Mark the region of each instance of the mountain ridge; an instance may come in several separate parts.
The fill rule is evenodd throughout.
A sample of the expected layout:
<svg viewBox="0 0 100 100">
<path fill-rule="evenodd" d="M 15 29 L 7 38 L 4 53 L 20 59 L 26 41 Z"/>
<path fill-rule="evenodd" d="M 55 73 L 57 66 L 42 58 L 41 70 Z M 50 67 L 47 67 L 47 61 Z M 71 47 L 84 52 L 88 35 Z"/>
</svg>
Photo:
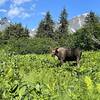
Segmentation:
<svg viewBox="0 0 100 100">
<path fill-rule="evenodd" d="M 13 23 L 5 17 L 3 18 L 1 18 L 0 21 L 0 31 L 2 31 L 7 27 L 11 25 L 9 24 Z"/>
<path fill-rule="evenodd" d="M 85 23 L 85 20 L 86 16 L 90 13 L 83 13 L 83 14 L 76 16 L 69 20 L 68 19 L 69 25 L 69 32 L 72 33 L 76 32 L 76 31 L 82 27 Z M 33 29 L 33 32 L 31 29 L 30 34 L 30 36 L 33 36 L 33 38 L 36 33 L 37 29 Z M 59 24 L 57 22 L 55 25 L 55 31 L 59 26 Z"/>
<path fill-rule="evenodd" d="M 82 27 L 85 23 L 85 19 L 88 13 L 83 13 L 83 14 L 76 16 L 75 15 L 72 19 L 68 20 L 69 24 L 69 32 L 72 33 L 76 32 L 76 31 Z M 0 31 L 2 31 L 11 24 L 11 21 L 9 20 L 5 17 L 3 18 L 1 18 L 0 21 Z M 29 32 L 30 37 L 34 37 L 36 33 L 37 29 L 30 29 Z M 59 26 L 59 25 L 57 22 L 55 25 L 55 31 Z"/>
</svg>

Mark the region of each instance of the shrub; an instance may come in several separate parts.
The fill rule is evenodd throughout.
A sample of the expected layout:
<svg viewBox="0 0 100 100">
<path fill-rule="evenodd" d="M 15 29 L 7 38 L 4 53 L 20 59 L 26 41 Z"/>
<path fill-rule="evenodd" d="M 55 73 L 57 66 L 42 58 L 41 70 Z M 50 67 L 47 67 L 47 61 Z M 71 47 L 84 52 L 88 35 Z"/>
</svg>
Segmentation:
<svg viewBox="0 0 100 100">
<path fill-rule="evenodd" d="M 16 54 L 24 54 L 33 53 L 40 54 L 49 53 L 50 52 L 50 48 L 56 47 L 58 44 L 56 42 L 49 38 L 35 38 L 31 39 L 27 38 L 20 38 L 22 39 L 14 40 L 10 40 L 8 44 L 6 45 L 9 45 L 10 49 L 9 50 L 10 52 L 14 52 Z"/>
</svg>

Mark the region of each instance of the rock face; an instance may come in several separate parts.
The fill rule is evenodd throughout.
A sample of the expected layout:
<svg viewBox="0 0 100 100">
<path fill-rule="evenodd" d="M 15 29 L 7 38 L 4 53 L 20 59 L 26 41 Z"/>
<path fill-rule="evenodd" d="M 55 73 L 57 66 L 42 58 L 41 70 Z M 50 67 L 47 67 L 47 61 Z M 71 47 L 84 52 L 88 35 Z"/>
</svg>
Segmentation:
<svg viewBox="0 0 100 100">
<path fill-rule="evenodd" d="M 72 33 L 76 32 L 76 30 L 77 30 L 83 26 L 85 22 L 85 19 L 88 13 L 84 13 L 84 14 L 77 16 L 76 16 L 69 20 L 69 31 Z M 6 17 L 2 18 L 0 20 L 0 31 L 2 31 L 3 30 L 11 24 L 11 20 L 10 22 Z M 30 34 L 29 32 L 30 37 L 34 37 L 36 34 L 37 29 L 33 29 L 29 30 Z M 59 26 L 59 25 L 57 22 L 55 25 L 55 29 L 53 30 L 56 30 Z"/>
<path fill-rule="evenodd" d="M 9 20 L 5 17 L 3 18 L 1 18 L 0 21 L 0 31 L 2 31 L 11 24 L 11 21 Z"/>
<path fill-rule="evenodd" d="M 69 21 L 69 31 L 73 33 L 73 32 L 77 32 L 75 31 L 79 29 L 85 24 L 85 19 L 88 13 L 84 13 L 84 14 L 77 16 L 76 16 L 70 20 Z"/>
<path fill-rule="evenodd" d="M 84 14 L 77 16 L 74 17 L 68 21 L 69 23 L 69 32 L 73 33 L 77 31 L 76 30 L 80 29 L 85 23 L 85 19 L 88 13 L 84 13 Z M 34 29 L 30 31 L 30 36 L 34 37 L 34 36 L 36 33 L 37 29 Z M 59 26 L 59 24 L 57 22 L 55 25 L 55 29 L 53 30 L 56 30 Z"/>
<path fill-rule="evenodd" d="M 31 29 L 33 30 L 29 30 L 29 35 L 30 37 L 34 37 L 36 34 L 37 29 Z"/>
</svg>

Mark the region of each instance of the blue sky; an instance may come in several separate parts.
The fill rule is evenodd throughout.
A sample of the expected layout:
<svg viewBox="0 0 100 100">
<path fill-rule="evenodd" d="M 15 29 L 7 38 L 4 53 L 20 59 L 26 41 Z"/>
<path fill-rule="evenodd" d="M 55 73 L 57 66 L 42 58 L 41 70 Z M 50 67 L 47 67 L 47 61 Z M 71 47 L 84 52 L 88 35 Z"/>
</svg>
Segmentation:
<svg viewBox="0 0 100 100">
<path fill-rule="evenodd" d="M 44 16 L 47 11 L 50 11 L 53 19 L 56 21 L 58 21 L 61 10 L 65 7 L 66 7 L 68 14 L 68 19 L 70 19 L 74 17 L 75 16 L 92 11 L 96 12 L 97 15 L 100 15 L 100 0 L 0 0 L 0 18 L 5 17 L 6 17 L 12 21 L 13 22 L 19 23 L 20 22 L 25 26 L 26 26 L 31 29 L 37 27 L 40 21 Z"/>
</svg>

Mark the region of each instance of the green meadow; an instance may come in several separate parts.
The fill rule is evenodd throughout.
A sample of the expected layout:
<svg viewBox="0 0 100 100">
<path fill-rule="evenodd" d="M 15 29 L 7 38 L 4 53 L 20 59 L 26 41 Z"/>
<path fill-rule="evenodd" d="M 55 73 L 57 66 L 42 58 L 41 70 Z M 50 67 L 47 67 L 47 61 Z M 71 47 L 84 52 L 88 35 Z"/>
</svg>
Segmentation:
<svg viewBox="0 0 100 100">
<path fill-rule="evenodd" d="M 72 61 L 70 65 L 67 62 L 61 66 L 58 65 L 59 61 L 51 56 L 50 54 L 36 54 L 16 55 L 10 54 L 6 52 L 4 51 L 6 50 L 0 50 L 0 100 L 100 100 L 100 52 L 98 51 L 88 51 L 83 52 L 81 61 L 80 62 L 80 67 L 74 66 Z"/>
</svg>

